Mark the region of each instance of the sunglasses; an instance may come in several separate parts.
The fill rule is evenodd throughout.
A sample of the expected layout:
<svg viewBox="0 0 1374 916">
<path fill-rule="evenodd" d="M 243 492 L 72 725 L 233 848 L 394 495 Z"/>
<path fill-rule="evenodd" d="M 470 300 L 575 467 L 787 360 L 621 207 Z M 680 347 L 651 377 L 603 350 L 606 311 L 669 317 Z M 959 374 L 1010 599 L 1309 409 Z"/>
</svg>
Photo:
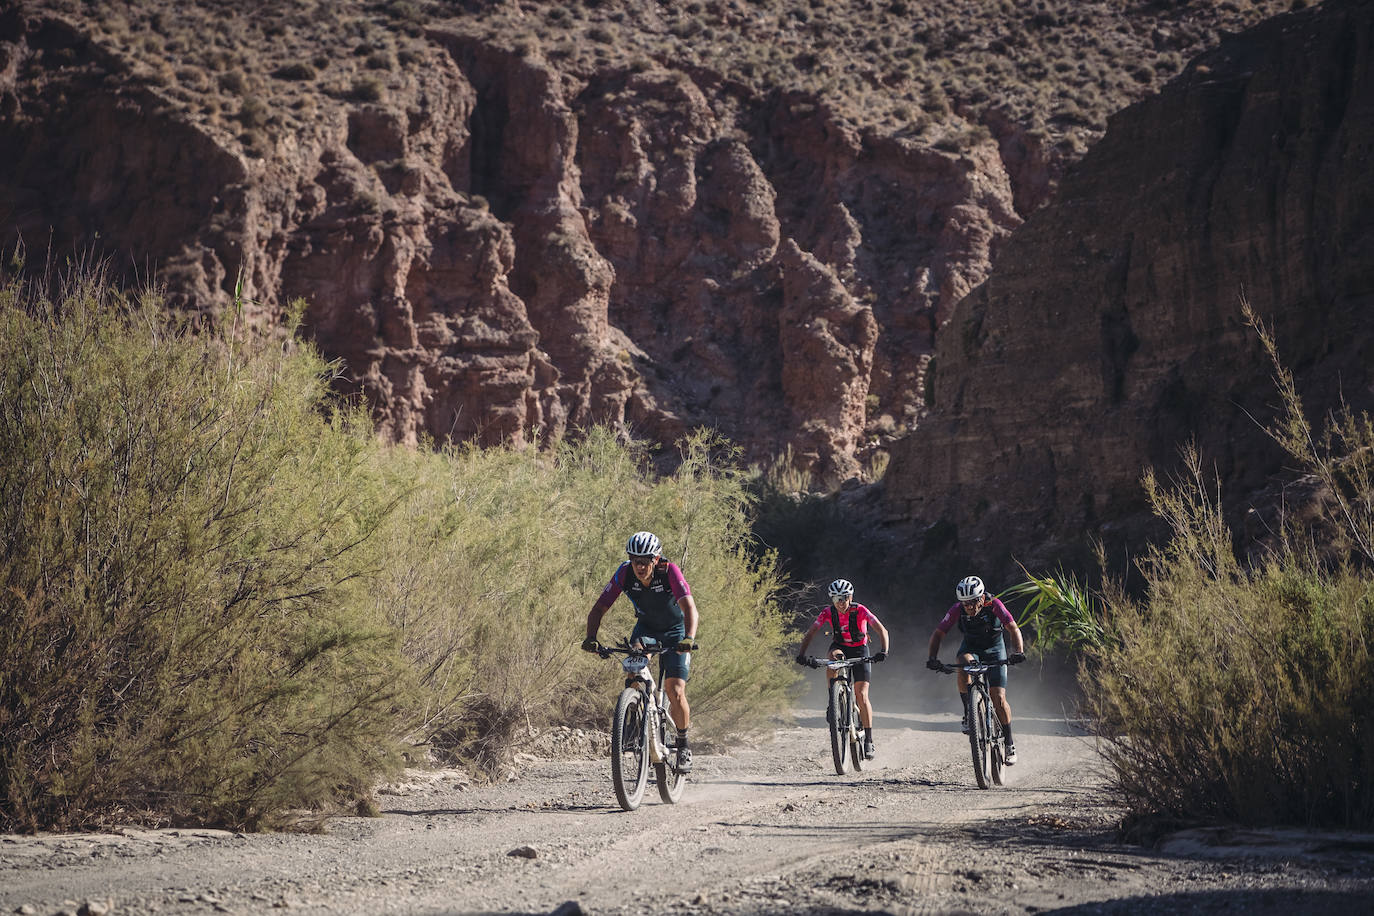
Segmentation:
<svg viewBox="0 0 1374 916">
<path fill-rule="evenodd" d="M 638 566 L 647 566 L 652 565 L 657 558 L 652 556 L 631 556 L 629 559 L 632 564 Z"/>
</svg>

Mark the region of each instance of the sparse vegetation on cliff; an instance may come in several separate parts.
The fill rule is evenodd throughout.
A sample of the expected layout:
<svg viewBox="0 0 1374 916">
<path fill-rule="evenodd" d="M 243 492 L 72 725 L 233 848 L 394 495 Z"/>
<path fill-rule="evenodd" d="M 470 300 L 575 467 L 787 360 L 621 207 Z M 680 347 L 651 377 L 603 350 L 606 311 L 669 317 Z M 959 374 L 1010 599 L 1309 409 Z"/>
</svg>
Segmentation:
<svg viewBox="0 0 1374 916">
<path fill-rule="evenodd" d="M 1145 831 L 1162 817 L 1164 825 L 1211 820 L 1257 824 L 1290 824 L 1369 829 L 1374 823 L 1374 698 L 1374 550 L 1374 424 L 1368 415 L 1336 412 L 1320 436 L 1308 424 L 1291 374 L 1281 366 L 1270 334 L 1249 315 L 1273 361 L 1285 413 L 1271 434 L 1324 489 L 1327 508 L 1312 525 L 1284 530 L 1278 548 L 1252 566 L 1241 563 L 1222 512 L 1220 484 L 1208 478 L 1201 454 L 1185 449 L 1185 474 L 1167 483 L 1147 474 L 1145 487 L 1156 514 L 1168 524 L 1171 537 L 1137 562 L 1146 586 L 1139 598 L 1110 583 L 1098 601 L 1065 572 L 1030 579 L 1011 593 L 1031 600 L 1022 623 L 1083 653 L 1084 706 L 1114 775 L 1115 788 Z"/>
<path fill-rule="evenodd" d="M 0 521 L 6 533 L 0 564 L 0 829 L 28 830 L 143 821 L 264 826 L 283 823 L 289 810 L 366 803 L 374 781 L 409 756 L 435 753 L 492 769 L 535 730 L 558 723 L 601 729 L 617 679 L 606 663 L 577 651 L 586 611 L 621 557 L 625 533 L 651 526 L 688 573 L 703 617 L 692 689 L 697 726 L 705 739 L 761 726 L 782 707 L 794 676 L 788 666 L 767 661 L 783 640 L 772 562 L 746 559 L 748 499 L 724 444 L 704 435 L 690 439 L 674 476 L 654 478 L 642 450 L 598 429 L 549 456 L 532 449 L 414 450 L 380 444 L 367 417 L 328 395 L 331 368 L 306 345 L 187 332 L 155 295 L 123 296 L 87 272 L 53 296 L 17 280 L 0 290 Z M 602 624 L 608 640 L 631 626 L 623 605 Z"/>
<path fill-rule="evenodd" d="M 355 92 L 365 73 L 378 95 L 405 80 L 405 67 L 425 60 L 426 28 L 455 28 L 497 46 L 544 58 L 569 73 L 583 78 L 600 69 L 639 69 L 650 64 L 698 70 L 752 92 L 799 91 L 827 99 L 840 117 L 851 124 L 959 146 L 982 136 L 968 127 L 991 109 L 1078 152 L 1105 127 L 1107 116 L 1164 84 L 1195 54 L 1232 32 L 1299 5 L 1291 0 L 1258 0 L 1244 3 L 1152 2 L 1137 4 L 1044 0 L 1029 5 L 1002 0 L 934 4 L 865 0 L 711 0 L 670 4 L 616 0 L 565 3 L 560 0 L 366 2 L 318 3 L 262 3 L 247 7 L 211 2 L 129 4 L 120 0 L 45 0 L 37 5 L 91 24 L 100 40 L 150 74 L 209 68 L 219 73 L 220 98 L 196 74 L 158 80 L 169 94 L 198 108 L 213 122 L 246 90 L 276 95 L 275 129 L 287 131 L 304 123 L 294 107 L 301 94 L 317 90 L 343 97 Z M 237 72 L 235 87 L 223 80 Z"/>
</svg>

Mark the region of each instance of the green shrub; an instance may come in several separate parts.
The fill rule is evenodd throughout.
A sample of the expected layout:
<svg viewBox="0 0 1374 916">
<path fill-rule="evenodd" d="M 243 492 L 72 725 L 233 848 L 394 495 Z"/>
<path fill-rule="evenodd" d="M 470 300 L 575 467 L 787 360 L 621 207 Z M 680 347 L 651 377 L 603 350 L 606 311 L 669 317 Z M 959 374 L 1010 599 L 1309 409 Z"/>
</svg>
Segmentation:
<svg viewBox="0 0 1374 916">
<path fill-rule="evenodd" d="M 238 116 L 239 120 L 248 128 L 260 128 L 266 125 L 271 118 L 271 110 L 267 103 L 257 96 L 251 96 L 243 99 Z"/>
<path fill-rule="evenodd" d="M 1374 827 L 1374 701 L 1374 579 L 1370 574 L 1374 533 L 1374 423 L 1345 409 L 1328 418 L 1327 431 L 1318 437 L 1309 425 L 1290 373 L 1281 367 L 1272 338 L 1246 309 L 1247 317 L 1272 358 L 1284 411 L 1272 434 L 1322 487 L 1326 506 L 1315 528 L 1287 531 L 1276 549 L 1252 567 L 1239 563 L 1223 516 L 1218 484 L 1207 479 L 1196 451 L 1184 449 L 1186 473 L 1165 485 L 1149 472 L 1144 482 L 1155 513 L 1169 526 L 1170 538 L 1137 562 L 1146 585 L 1141 597 L 1129 597 L 1113 582 L 1098 602 L 1068 574 L 1033 577 L 1011 591 L 1032 601 L 1025 622 L 1034 624 L 1048 646 L 1061 641 L 1082 650 L 1085 709 L 1103 740 L 1101 750 L 1112 769 L 1114 786 L 1133 814 L 1145 819 Z"/>
<path fill-rule="evenodd" d="M 271 72 L 275 78 L 291 81 L 305 81 L 314 80 L 317 76 L 317 70 L 311 63 L 301 61 L 284 65 Z"/>
<path fill-rule="evenodd" d="M 368 102 L 379 102 L 385 97 L 385 84 L 377 77 L 365 77 L 355 81 L 350 92 L 350 98 L 357 101 Z"/>
<path fill-rule="evenodd" d="M 1142 601 L 1116 600 L 1108 612 L 1118 639 L 1096 652 L 1092 673 L 1085 683 L 1087 709 L 1105 738 L 1104 753 L 1113 768 L 1117 787 L 1134 811 L 1183 819 L 1363 827 L 1374 825 L 1374 759 L 1367 751 L 1374 734 L 1374 684 L 1369 639 L 1374 632 L 1374 591 L 1367 575 L 1349 566 L 1329 568 L 1309 554 L 1289 549 L 1252 570 L 1237 565 L 1215 490 L 1206 488 L 1195 454 L 1189 478 L 1170 489 L 1152 489 L 1153 504 L 1174 528 L 1173 540 L 1141 561 L 1150 590 Z"/>
<path fill-rule="evenodd" d="M 51 299 L 12 281 L 0 294 L 0 520 L 7 534 L 0 577 L 0 830 L 87 826 L 132 819 L 256 827 L 277 824 L 290 809 L 326 810 L 343 802 L 364 811 L 377 776 L 430 751 L 492 770 L 536 730 L 557 723 L 603 728 L 619 678 L 617 668 L 579 650 L 587 612 L 621 558 L 628 533 L 650 527 L 689 577 L 701 616 L 691 690 L 695 731 L 709 743 L 766 727 L 782 713 L 797 678 L 778 651 L 790 640 L 773 596 L 781 584 L 770 552 L 758 552 L 749 529 L 753 504 L 731 448 L 705 432 L 686 439 L 675 473 L 656 476 L 646 447 L 594 428 L 555 449 L 408 448 L 379 445 L 365 416 L 341 407 L 327 395 L 333 371 L 305 346 L 239 342 L 231 331 L 194 337 L 175 325 L 156 296 L 120 296 L 93 276 Z M 633 610 L 622 600 L 602 622 L 607 641 L 630 632 Z"/>
<path fill-rule="evenodd" d="M 393 707 L 409 679 L 382 621 L 338 600 L 341 586 L 362 572 L 360 547 L 374 531 L 386 507 L 359 494 L 374 446 L 359 416 L 319 410 L 328 372 L 309 351 L 227 346 L 222 339 L 190 337 L 170 323 L 155 297 L 124 298 L 95 282 L 78 280 L 53 300 L 11 282 L 0 295 L 0 442 L 5 471 L 0 484 L 0 522 L 7 534 L 0 579 L 0 818 L 6 829 L 91 825 L 148 811 L 170 820 L 257 826 L 288 807 L 324 805 L 345 789 L 364 790 L 394 760 Z"/>
</svg>

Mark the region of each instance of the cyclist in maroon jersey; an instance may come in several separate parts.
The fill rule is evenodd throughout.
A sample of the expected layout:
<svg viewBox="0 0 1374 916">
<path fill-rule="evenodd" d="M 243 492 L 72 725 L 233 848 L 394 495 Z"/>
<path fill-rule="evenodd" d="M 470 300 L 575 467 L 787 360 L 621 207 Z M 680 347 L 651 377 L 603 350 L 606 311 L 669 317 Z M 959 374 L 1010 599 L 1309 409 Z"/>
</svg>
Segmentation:
<svg viewBox="0 0 1374 916">
<path fill-rule="evenodd" d="M 690 711 L 686 695 L 686 684 L 690 674 L 690 652 L 697 647 L 694 641 L 698 623 L 698 613 L 689 587 L 678 566 L 662 557 L 660 540 L 647 530 L 631 535 L 626 545 L 628 559 L 619 566 L 589 612 L 582 649 L 591 652 L 599 651 L 597 636 L 602 618 L 623 591 L 635 607 L 636 623 L 629 640 L 632 645 L 641 645 L 646 639 L 676 649 L 662 654 L 663 686 L 669 700 L 671 715 L 677 726 L 677 772 L 688 773 L 691 769 L 691 753 L 688 743 Z"/>
<path fill-rule="evenodd" d="M 886 657 L 889 645 L 889 632 L 865 605 L 853 603 L 854 585 L 846 579 L 837 579 L 829 585 L 829 593 L 832 603 L 821 612 L 803 638 L 796 659 L 799 664 L 806 664 L 805 653 L 814 635 L 824 626 L 830 625 L 833 636 L 828 655 L 833 659 L 869 657 L 872 662 L 882 662 Z M 872 707 L 869 695 L 869 683 L 871 679 L 871 662 L 853 667 L 855 698 L 859 710 L 860 722 L 865 731 L 863 752 L 866 759 L 871 759 L 876 755 L 872 734 Z M 881 640 L 881 650 L 868 657 L 868 628 L 871 623 L 876 628 Z"/>
<path fill-rule="evenodd" d="M 959 663 L 1006 661 L 1009 665 L 1025 661 L 1023 637 L 1014 619 L 1000 599 L 986 595 L 983 581 L 978 576 L 967 576 L 956 587 L 956 603 L 950 607 L 930 637 L 928 666 L 933 670 L 942 670 L 937 656 L 944 636 L 957 625 L 963 637 L 958 653 Z M 995 665 L 988 670 L 987 676 L 992 703 L 1003 728 L 1006 764 L 1013 765 L 1017 762 L 1017 752 L 1012 738 L 1010 705 L 1007 699 L 1007 667 Z M 968 675 L 960 669 L 958 673 L 958 686 L 963 708 L 963 732 L 969 731 L 969 688 Z M 1012 650 L 1008 656 L 1004 642 L 1010 643 Z"/>
</svg>

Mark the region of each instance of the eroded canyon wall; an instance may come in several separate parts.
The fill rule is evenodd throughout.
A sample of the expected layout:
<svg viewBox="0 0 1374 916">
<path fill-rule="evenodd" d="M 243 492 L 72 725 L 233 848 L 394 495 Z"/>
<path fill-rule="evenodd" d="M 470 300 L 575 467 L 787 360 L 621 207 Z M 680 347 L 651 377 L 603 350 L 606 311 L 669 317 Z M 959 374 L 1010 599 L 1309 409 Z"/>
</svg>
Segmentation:
<svg viewBox="0 0 1374 916">
<path fill-rule="evenodd" d="M 343 388 L 365 394 L 383 434 L 403 443 L 425 436 L 482 443 L 552 441 L 581 426 L 604 422 L 667 444 L 699 424 L 716 427 L 762 462 L 787 450 L 819 480 L 841 481 L 857 473 L 865 456 L 913 427 L 921 411 L 922 374 L 938 322 L 985 277 L 998 244 L 1022 221 L 1000 149 L 1017 143 L 1017 172 L 1037 203 L 1046 174 L 1024 174 L 1026 137 L 982 135 L 960 151 L 853 127 L 820 99 L 797 92 L 754 95 L 708 72 L 677 70 L 650 62 L 571 75 L 527 47 L 499 47 L 458 30 L 430 27 L 382 99 L 360 92 L 315 92 L 295 83 L 273 84 L 291 127 L 247 128 L 270 115 L 244 101 L 235 124 L 198 117 L 168 94 L 166 79 L 106 51 L 75 20 L 13 11 L 0 20 L 0 202 L 6 251 L 22 239 L 27 259 L 79 248 L 117 257 L 116 270 L 155 277 L 180 307 L 224 317 L 238 288 L 243 316 L 262 329 L 281 323 L 291 300 L 305 300 L 304 331 L 343 366 Z"/>
<path fill-rule="evenodd" d="M 1242 539 L 1274 531 L 1296 472 L 1261 428 L 1273 421 L 1279 399 L 1267 359 L 1240 311 L 1243 296 L 1270 326 L 1314 420 L 1344 400 L 1358 410 L 1374 405 L 1374 4 L 1329 2 L 1265 23 L 1196 60 L 1160 94 L 1114 116 L 1104 139 L 1065 176 L 1055 201 L 1035 214 L 1004 244 L 991 278 L 960 303 L 937 338 L 931 416 L 895 452 L 884 484 L 889 517 L 915 523 L 924 552 L 982 564 L 998 576 L 1015 574 L 1018 561 L 1032 566 L 1087 554 L 1094 539 L 1104 543 L 1113 564 L 1129 560 L 1155 532 L 1141 482 L 1144 469 L 1177 470 L 1180 446 L 1194 441 Z"/>
</svg>

